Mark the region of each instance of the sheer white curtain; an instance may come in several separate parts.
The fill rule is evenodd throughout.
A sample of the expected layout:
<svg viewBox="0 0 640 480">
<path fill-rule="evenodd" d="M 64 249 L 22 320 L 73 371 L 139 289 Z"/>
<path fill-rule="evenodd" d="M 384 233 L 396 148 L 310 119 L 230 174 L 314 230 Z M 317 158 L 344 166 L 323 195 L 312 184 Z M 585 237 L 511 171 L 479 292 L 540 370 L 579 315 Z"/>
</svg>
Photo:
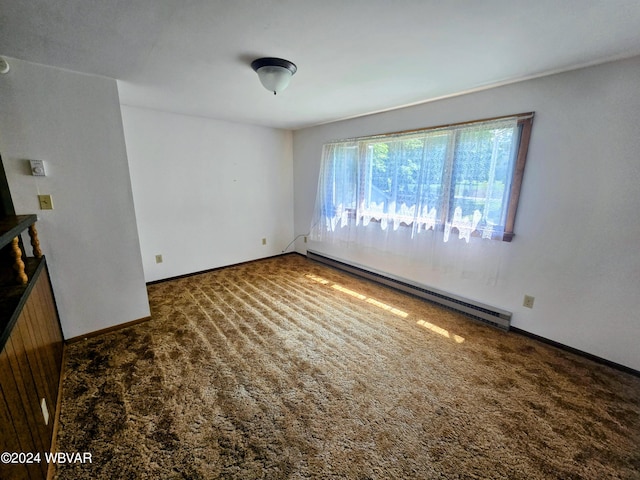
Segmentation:
<svg viewBox="0 0 640 480">
<path fill-rule="evenodd" d="M 310 235 L 312 240 L 327 243 L 340 249 L 365 249 L 398 257 L 403 261 L 423 263 L 438 271 L 470 277 L 484 278 L 488 283 L 495 283 L 500 267 L 493 253 L 503 234 L 518 135 L 517 117 L 488 122 L 482 122 L 405 134 L 370 137 L 332 143 L 324 145 L 318 185 L 315 211 Z"/>
</svg>

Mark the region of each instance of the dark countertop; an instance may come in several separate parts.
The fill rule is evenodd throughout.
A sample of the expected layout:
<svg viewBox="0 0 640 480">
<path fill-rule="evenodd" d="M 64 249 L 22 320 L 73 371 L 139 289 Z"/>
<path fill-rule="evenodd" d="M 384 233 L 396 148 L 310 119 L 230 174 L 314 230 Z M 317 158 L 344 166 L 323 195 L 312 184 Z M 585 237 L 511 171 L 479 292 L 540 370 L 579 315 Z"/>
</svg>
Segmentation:
<svg viewBox="0 0 640 480">
<path fill-rule="evenodd" d="M 25 267 L 25 272 L 28 278 L 28 283 L 24 285 L 0 282 L 0 351 L 2 350 L 21 312 L 25 302 L 39 275 L 46 263 L 44 257 L 40 259 L 22 256 Z M 16 237 L 37 221 L 36 214 L 26 215 L 8 216 L 0 220 L 0 249 L 5 247 Z"/>
</svg>

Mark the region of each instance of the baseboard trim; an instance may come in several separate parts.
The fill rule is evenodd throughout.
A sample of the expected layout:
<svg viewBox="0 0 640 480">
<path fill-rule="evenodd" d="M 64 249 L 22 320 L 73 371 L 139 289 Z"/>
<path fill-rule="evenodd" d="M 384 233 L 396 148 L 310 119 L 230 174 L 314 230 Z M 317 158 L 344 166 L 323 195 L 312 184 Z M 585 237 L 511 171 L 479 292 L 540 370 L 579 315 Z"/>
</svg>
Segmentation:
<svg viewBox="0 0 640 480">
<path fill-rule="evenodd" d="M 91 332 L 78 336 L 64 340 L 67 345 L 106 334 L 149 321 L 153 317 L 149 316 L 135 320 L 123 323 L 102 329 Z"/>
<path fill-rule="evenodd" d="M 273 258 L 295 254 L 302 255 L 297 252 L 292 251 L 259 258 L 222 266 L 180 275 L 157 280 L 151 281 L 146 283 L 147 286 L 151 285 L 158 284 L 170 281 L 208 273 L 228 268 L 252 263 Z"/>
<path fill-rule="evenodd" d="M 540 342 L 557 348 L 580 356 L 586 358 L 595 362 L 635 376 L 640 378 L 640 371 L 586 352 L 538 335 L 516 327 L 511 327 L 510 332 L 528 337 Z"/>
<path fill-rule="evenodd" d="M 336 257 L 309 249 L 307 253 L 307 258 L 328 266 L 405 293 L 429 302 L 457 311 L 474 320 L 494 327 L 507 332 L 510 326 L 512 313 L 503 309 L 473 299 L 467 298 L 404 278 L 354 262 L 349 262 Z"/>
<path fill-rule="evenodd" d="M 63 346 L 60 370 L 60 375 L 58 389 L 58 397 L 56 402 L 56 406 L 50 450 L 49 451 L 53 453 L 57 451 L 57 436 L 59 428 L 63 394 L 63 388 L 66 358 L 66 345 L 63 341 Z M 50 462 L 48 466 L 46 480 L 53 480 L 56 470 L 57 462 Z"/>
</svg>

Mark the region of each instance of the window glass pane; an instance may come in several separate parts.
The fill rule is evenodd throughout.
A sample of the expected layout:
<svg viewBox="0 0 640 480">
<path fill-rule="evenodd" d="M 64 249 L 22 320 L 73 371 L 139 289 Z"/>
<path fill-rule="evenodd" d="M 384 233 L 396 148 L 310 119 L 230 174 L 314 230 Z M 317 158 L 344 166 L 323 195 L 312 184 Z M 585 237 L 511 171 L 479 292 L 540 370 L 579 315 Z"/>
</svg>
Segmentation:
<svg viewBox="0 0 640 480">
<path fill-rule="evenodd" d="M 512 239 L 516 207 L 508 205 L 512 198 L 517 202 L 532 119 L 523 115 L 411 132 L 360 138 L 325 145 L 319 183 L 315 225 L 320 224 L 331 231 L 344 227 L 353 221 L 353 225 L 366 227 L 374 220 L 383 231 L 390 226 L 395 230 L 402 226 L 412 226 L 411 236 L 430 229 L 444 231 L 444 242 L 452 232 L 468 241 L 471 236 Z M 520 125 L 524 125 L 525 147 L 520 146 Z M 520 162 L 516 172 L 516 161 Z"/>
<path fill-rule="evenodd" d="M 481 128 L 474 127 L 457 130 L 450 197 L 451 198 L 450 219 L 457 215 L 458 221 L 469 222 L 480 225 L 498 226 L 503 225 L 507 204 L 506 198 L 514 153 L 513 143 L 517 132 L 516 127 L 500 128 Z"/>
<path fill-rule="evenodd" d="M 340 214 L 342 211 L 356 208 L 357 198 L 357 165 L 358 153 L 357 144 L 348 144 L 333 144 L 325 146 L 326 163 L 323 174 L 324 180 L 321 184 L 323 202 L 322 205 L 324 216 L 333 217 Z"/>
<path fill-rule="evenodd" d="M 398 138 L 391 141 L 366 143 L 367 160 L 364 175 L 363 189 L 364 205 L 370 214 L 375 213 L 394 214 L 401 223 L 410 224 L 415 217 L 426 216 L 432 211 L 439 213 L 442 205 L 442 181 L 450 135 L 446 132 L 436 132 L 407 138 Z"/>
<path fill-rule="evenodd" d="M 385 142 L 378 142 L 374 143 L 366 143 L 365 146 L 367 158 L 366 167 L 364 174 L 366 181 L 364 187 L 364 206 L 371 213 L 375 212 L 382 213 L 387 209 L 391 200 L 394 163 L 389 156 L 389 143 Z"/>
<path fill-rule="evenodd" d="M 440 219 L 443 209 L 443 178 L 447 161 L 447 153 L 451 135 L 447 132 L 436 132 L 425 135 L 425 146 L 422 161 L 422 167 L 419 182 L 418 199 L 421 205 L 420 218 L 428 217 Z"/>
</svg>

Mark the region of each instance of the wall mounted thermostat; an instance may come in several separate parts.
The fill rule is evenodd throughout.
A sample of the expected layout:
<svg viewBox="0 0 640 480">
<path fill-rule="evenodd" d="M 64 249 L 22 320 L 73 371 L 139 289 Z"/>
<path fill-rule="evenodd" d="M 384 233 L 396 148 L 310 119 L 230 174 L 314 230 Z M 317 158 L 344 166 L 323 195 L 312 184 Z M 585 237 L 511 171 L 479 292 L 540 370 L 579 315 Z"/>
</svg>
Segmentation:
<svg viewBox="0 0 640 480">
<path fill-rule="evenodd" d="M 31 172 L 33 176 L 46 176 L 46 174 L 44 166 L 44 161 L 40 160 L 30 160 Z"/>
<path fill-rule="evenodd" d="M 10 68 L 10 67 L 8 63 L 4 58 L 0 57 L 0 74 L 5 74 L 9 72 Z"/>
</svg>

